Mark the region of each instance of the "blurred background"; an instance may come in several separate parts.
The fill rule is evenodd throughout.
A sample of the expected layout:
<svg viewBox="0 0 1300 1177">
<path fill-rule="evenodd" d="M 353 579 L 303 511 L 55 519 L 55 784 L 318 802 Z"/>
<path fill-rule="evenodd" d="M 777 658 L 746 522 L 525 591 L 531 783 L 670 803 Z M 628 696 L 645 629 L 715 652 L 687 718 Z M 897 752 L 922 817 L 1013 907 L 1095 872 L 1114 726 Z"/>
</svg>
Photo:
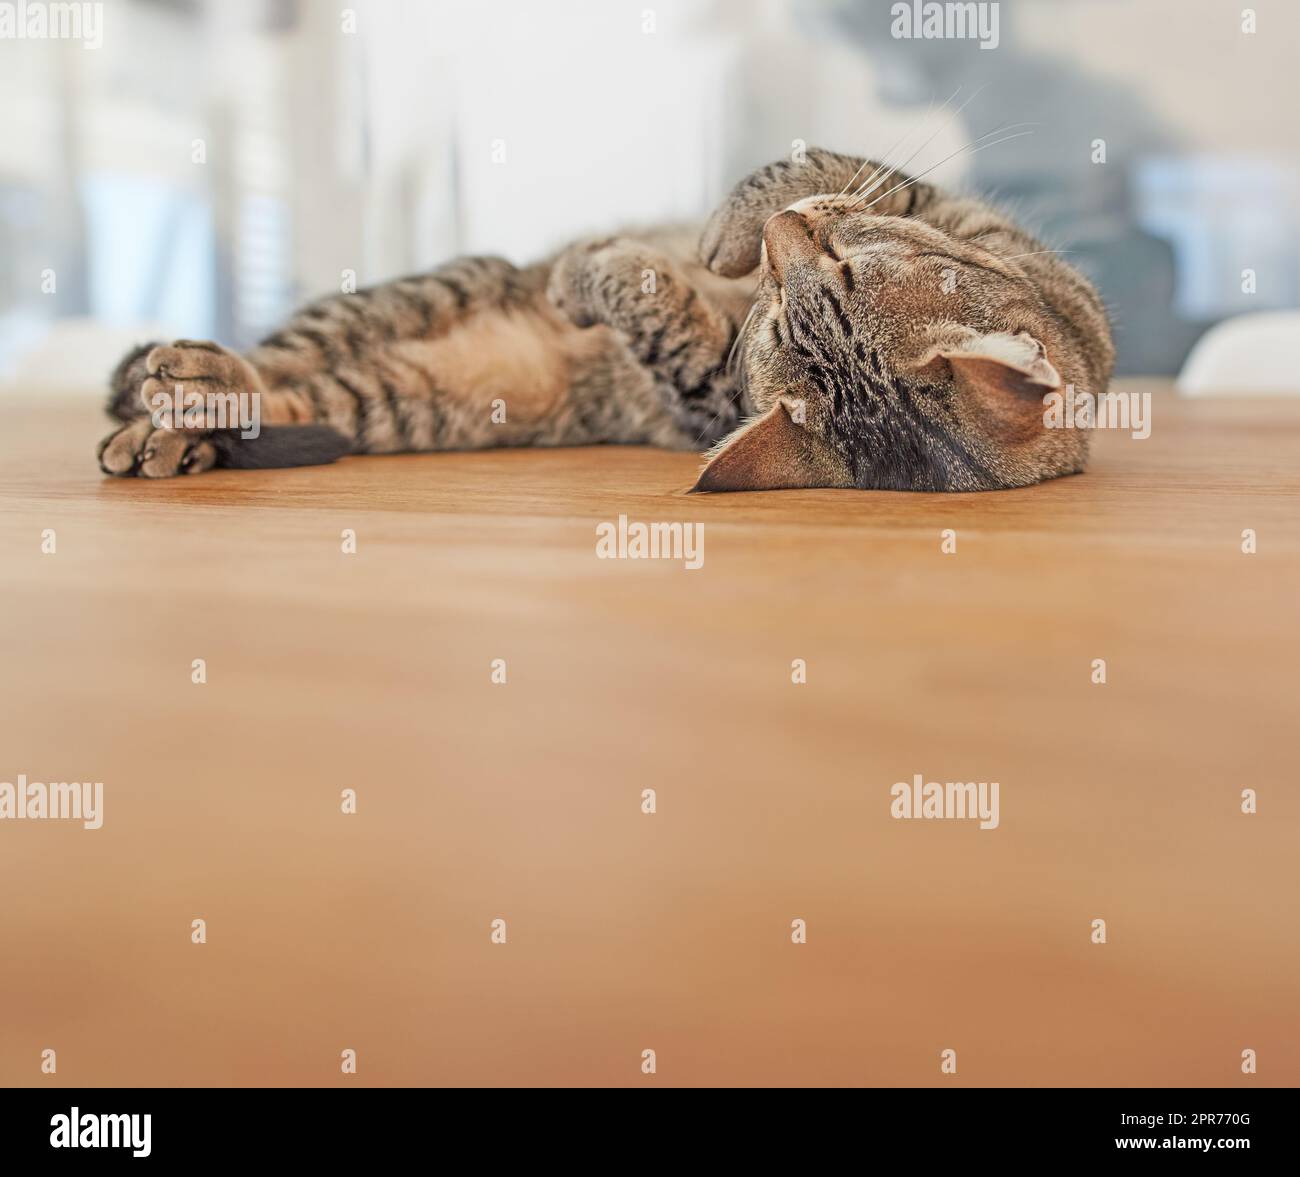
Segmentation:
<svg viewBox="0 0 1300 1177">
<path fill-rule="evenodd" d="M 746 170 L 810 144 L 889 158 L 942 180 L 996 196 L 1094 278 L 1114 312 L 1121 372 L 1177 375 L 1194 345 L 1215 324 L 1254 314 L 1230 372 L 1266 353 L 1261 388 L 1291 386 L 1300 285 L 1299 6 L 1292 0 L 1259 0 L 1248 12 L 1235 0 L 1000 0 L 996 46 L 969 37 L 899 38 L 890 0 L 461 0 L 355 0 L 348 8 L 312 0 L 104 0 L 94 38 L 0 37 L 0 383 L 97 390 L 120 351 L 144 338 L 199 337 L 245 346 L 306 298 L 428 267 L 460 252 L 493 252 L 524 262 L 582 234 L 651 221 L 699 219 Z M 948 158 L 981 133 L 1025 121 L 1032 134 Z"/>
</svg>

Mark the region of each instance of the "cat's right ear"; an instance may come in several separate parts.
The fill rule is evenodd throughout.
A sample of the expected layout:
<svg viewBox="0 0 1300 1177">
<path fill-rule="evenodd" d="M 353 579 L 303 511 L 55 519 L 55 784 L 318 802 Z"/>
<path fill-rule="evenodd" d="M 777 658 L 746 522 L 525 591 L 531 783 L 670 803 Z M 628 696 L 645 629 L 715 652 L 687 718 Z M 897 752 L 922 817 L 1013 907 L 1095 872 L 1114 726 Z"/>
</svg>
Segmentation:
<svg viewBox="0 0 1300 1177">
<path fill-rule="evenodd" d="M 743 426 L 722 442 L 705 467 L 692 491 L 714 492 L 837 487 L 852 487 L 854 483 L 847 465 L 837 451 L 794 417 L 800 405 L 781 398 L 767 414 Z"/>
<path fill-rule="evenodd" d="M 980 333 L 968 329 L 960 339 L 929 349 L 913 369 L 914 374 L 940 380 L 951 379 L 959 391 L 979 406 L 984 420 L 1005 441 L 1026 441 L 1038 436 L 1043 427 L 1043 395 L 1061 388 L 1063 378 L 1047 357 L 1043 344 L 1027 332 L 1012 334 L 1004 332 Z"/>
</svg>

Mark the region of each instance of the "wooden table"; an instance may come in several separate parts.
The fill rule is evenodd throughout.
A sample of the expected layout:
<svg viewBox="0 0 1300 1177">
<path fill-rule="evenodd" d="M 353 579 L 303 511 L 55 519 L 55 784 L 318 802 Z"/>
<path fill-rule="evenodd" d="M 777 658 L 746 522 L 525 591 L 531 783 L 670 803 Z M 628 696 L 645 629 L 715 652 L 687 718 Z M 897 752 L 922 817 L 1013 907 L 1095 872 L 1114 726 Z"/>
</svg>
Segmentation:
<svg viewBox="0 0 1300 1177">
<path fill-rule="evenodd" d="M 0 429 L 0 570 L 4 680 L 0 780 L 103 781 L 104 825 L 0 820 L 0 1084 L 1295 1084 L 1300 1081 L 1300 800 L 1295 783 L 1300 566 L 1300 400 L 1180 402 L 1158 388 L 1150 440 L 1100 435 L 1089 474 L 1015 492 L 960 496 L 822 491 L 687 497 L 696 458 L 616 448 L 352 459 L 331 467 L 150 482 L 101 478 L 92 451 L 104 425 L 91 404 L 5 396 Z M 704 565 L 595 558 L 596 524 L 619 516 L 705 524 Z M 928 781 L 999 781 L 1000 826 L 891 818 L 891 786 L 920 774 Z M 957 1051 L 957 1075 L 940 1074 L 942 1050 Z M 1242 789 L 1257 790 L 1258 814 L 1242 814 Z M 43 1049 L 57 1050 L 57 1075 L 41 1074 Z M 1258 1052 L 1258 1075 L 1242 1075 L 1244 1049 Z M 340 1073 L 345 1049 L 357 1051 L 357 1075 Z M 806 920 L 807 944 L 792 944 L 792 920 Z"/>
</svg>

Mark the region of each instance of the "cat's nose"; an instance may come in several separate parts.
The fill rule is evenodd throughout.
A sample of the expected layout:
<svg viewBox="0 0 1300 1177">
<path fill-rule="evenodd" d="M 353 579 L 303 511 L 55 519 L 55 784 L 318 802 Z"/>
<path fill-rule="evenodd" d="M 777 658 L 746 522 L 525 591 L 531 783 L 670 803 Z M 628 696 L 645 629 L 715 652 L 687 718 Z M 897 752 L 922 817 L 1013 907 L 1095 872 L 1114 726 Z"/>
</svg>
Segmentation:
<svg viewBox="0 0 1300 1177">
<path fill-rule="evenodd" d="M 778 283 L 782 283 L 791 266 L 819 260 L 821 252 L 814 242 L 807 222 L 799 213 L 787 210 L 774 215 L 767 220 L 763 229 L 763 238 L 769 267 Z"/>
</svg>

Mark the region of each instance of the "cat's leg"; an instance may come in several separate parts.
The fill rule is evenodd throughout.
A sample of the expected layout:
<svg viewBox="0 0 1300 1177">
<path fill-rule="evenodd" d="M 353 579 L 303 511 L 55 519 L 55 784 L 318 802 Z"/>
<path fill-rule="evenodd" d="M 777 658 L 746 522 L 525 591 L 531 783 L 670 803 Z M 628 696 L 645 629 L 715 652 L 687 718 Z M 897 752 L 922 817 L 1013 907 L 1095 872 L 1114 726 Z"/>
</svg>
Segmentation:
<svg viewBox="0 0 1300 1177">
<path fill-rule="evenodd" d="M 309 423 L 315 420 L 313 405 L 299 390 L 266 387 L 262 375 L 246 358 L 210 341 L 180 340 L 133 350 L 114 373 L 109 413 L 126 423 L 103 440 L 97 454 L 102 469 L 111 475 L 155 478 L 200 473 L 217 465 L 253 467 L 316 464 L 333 460 L 350 450 L 352 444 L 332 429 Z M 277 431 L 273 441 L 263 436 L 263 426 L 304 425 L 308 428 Z M 255 449 L 249 449 L 250 437 L 259 440 Z"/>
<path fill-rule="evenodd" d="M 292 421 L 304 418 L 293 403 L 268 393 L 256 369 L 242 357 L 209 341 L 178 340 L 172 343 L 148 345 L 135 349 L 120 363 L 111 380 L 110 414 L 126 424 L 101 441 L 98 456 L 102 470 L 109 474 L 157 477 L 199 473 L 217 464 L 220 448 L 208 412 L 231 410 L 230 422 L 238 423 L 241 411 L 251 413 L 255 404 L 260 421 Z M 186 404 L 197 396 L 203 398 L 203 411 L 190 410 L 190 420 L 201 414 L 204 424 L 186 427 Z"/>
<path fill-rule="evenodd" d="M 248 356 L 273 384 L 306 372 L 322 372 L 340 363 L 365 359 L 378 345 L 444 334 L 472 315 L 489 310 L 509 310 L 527 305 L 542 289 L 545 275 L 536 269 L 520 269 L 500 257 L 466 257 L 453 260 L 428 273 L 413 275 L 350 293 L 325 297 L 298 311 L 287 324 L 257 345 Z"/>
<path fill-rule="evenodd" d="M 372 288 L 319 300 L 300 311 L 281 329 L 242 356 L 211 342 L 186 340 L 137 347 L 123 359 L 112 376 L 108 413 L 124 424 L 100 443 L 100 466 L 109 474 L 160 477 L 201 472 L 215 465 L 300 464 L 337 457 L 340 447 L 321 432 L 297 431 L 291 438 L 304 452 L 299 463 L 284 448 L 284 434 L 274 447 L 261 438 L 238 447 L 231 431 L 162 428 L 150 413 L 156 396 L 175 392 L 256 395 L 263 424 L 326 424 L 346 441 L 341 450 L 378 453 L 438 447 L 428 376 L 402 357 L 404 341 L 438 339 L 475 314 L 516 310 L 542 298 L 545 272 L 519 269 L 498 258 L 467 258 L 454 261 L 431 273 L 404 278 Z"/>
<path fill-rule="evenodd" d="M 884 164 L 810 147 L 802 161 L 778 160 L 757 170 L 738 182 L 707 222 L 700 241 L 700 258 L 715 273 L 734 278 L 751 272 L 759 265 L 763 226 L 770 217 L 796 203 L 818 195 L 833 197 L 840 204 L 866 208 L 878 215 L 920 215 L 933 199 L 937 190 L 927 183 L 909 183 L 908 175 Z"/>
<path fill-rule="evenodd" d="M 739 324 L 691 280 L 685 268 L 660 251 L 635 239 L 618 237 L 580 243 L 559 256 L 552 269 L 547 289 L 551 302 L 579 326 L 605 325 L 618 332 L 637 361 L 652 374 L 657 394 L 681 434 L 681 445 L 705 448 L 734 428 L 745 412 L 741 387 L 728 369 L 728 358 Z"/>
</svg>

